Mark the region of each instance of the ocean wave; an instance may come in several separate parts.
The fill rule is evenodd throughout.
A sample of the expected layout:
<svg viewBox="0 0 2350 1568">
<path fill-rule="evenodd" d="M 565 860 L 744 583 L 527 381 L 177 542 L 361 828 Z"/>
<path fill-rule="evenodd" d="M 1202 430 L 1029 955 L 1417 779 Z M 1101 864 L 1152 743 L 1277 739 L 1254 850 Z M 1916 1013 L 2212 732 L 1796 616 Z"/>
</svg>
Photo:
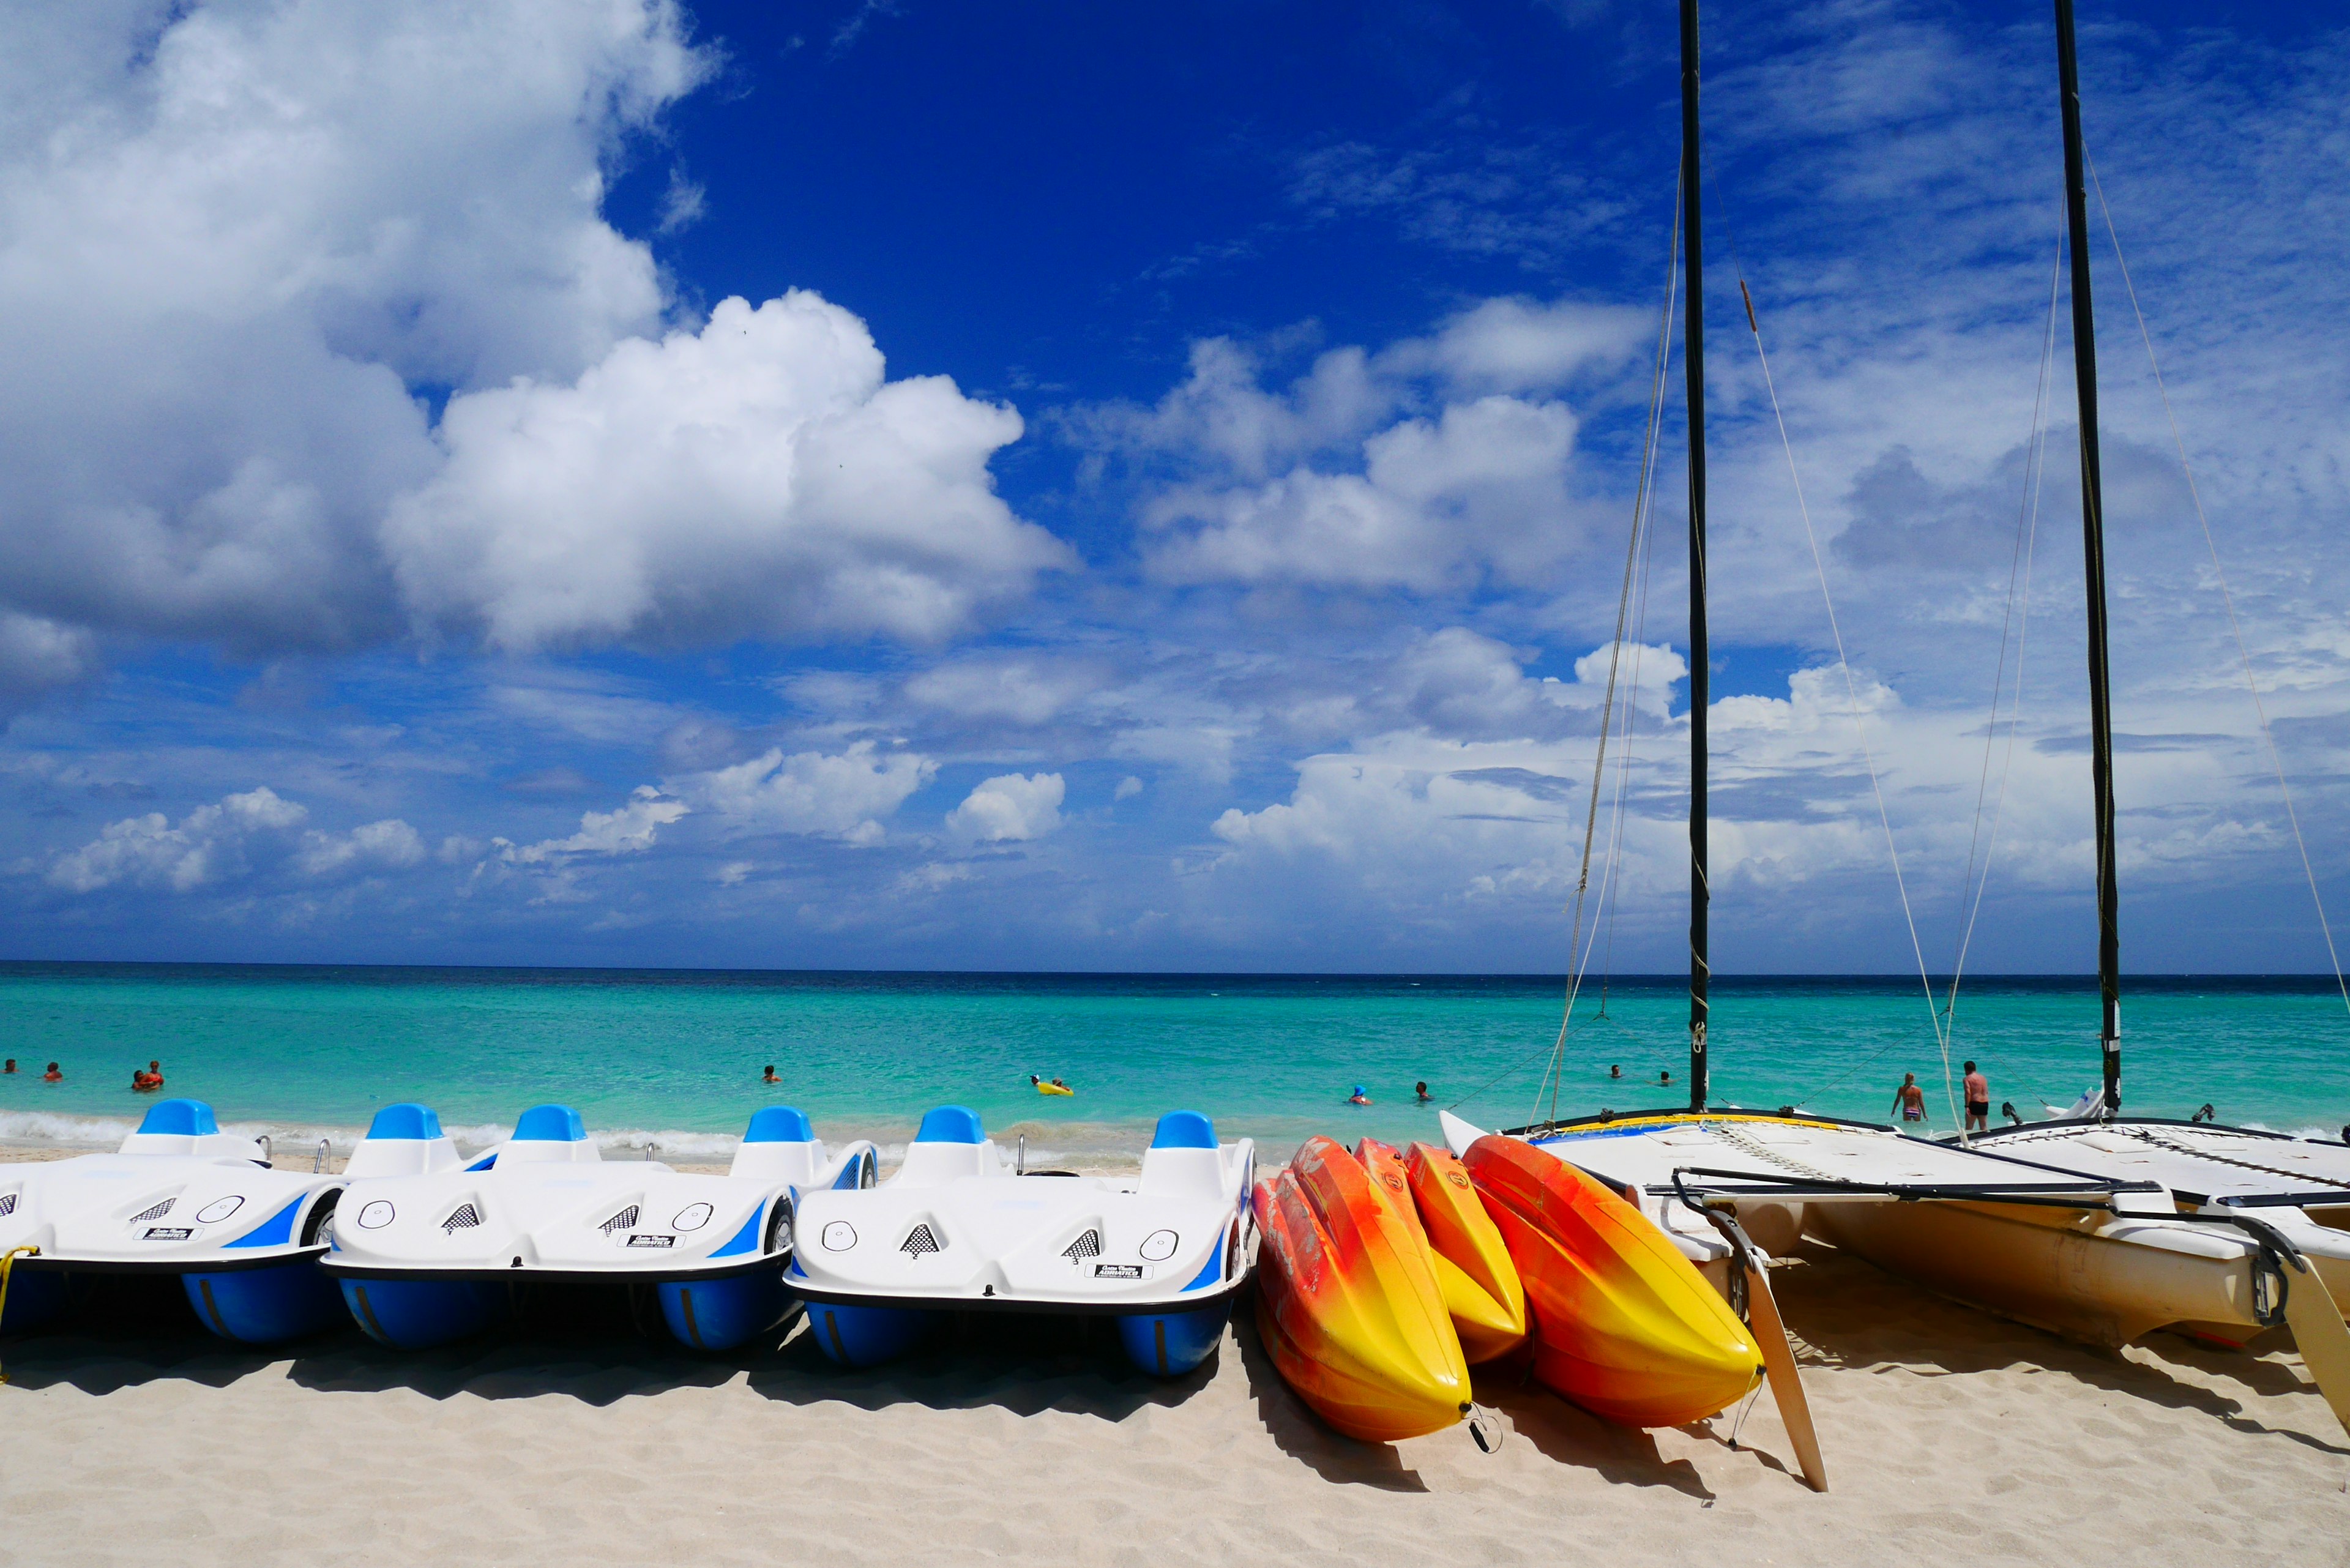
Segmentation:
<svg viewBox="0 0 2350 1568">
<path fill-rule="evenodd" d="M 639 1128 L 592 1132 L 590 1137 L 606 1159 L 649 1158 L 673 1164 L 727 1164 L 743 1141 L 738 1135 L 675 1128 Z M 0 1143 L 102 1150 L 115 1148 L 139 1124 L 132 1118 L 39 1112 L 0 1112 Z M 1055 1138 L 1050 1147 L 1031 1138 L 1024 1154 L 1031 1168 L 1076 1162 L 1097 1168 L 1139 1168 L 1139 1150 L 1131 1130 L 1105 1124 L 1064 1124 L 1054 1127 Z M 326 1142 L 336 1158 L 347 1157 L 366 1130 L 359 1126 L 273 1121 L 224 1122 L 222 1130 L 255 1139 L 268 1137 L 274 1158 L 294 1160 Z M 509 1123 L 444 1125 L 444 1132 L 470 1157 L 504 1141 L 513 1129 Z M 886 1136 L 873 1139 L 883 1167 L 901 1165 L 910 1143 L 902 1123 L 875 1125 Z M 852 1127 L 825 1128 L 827 1145 L 835 1149 L 868 1134 Z M 995 1135 L 999 1146 L 1014 1151 L 1024 1128 L 1017 1126 Z"/>
</svg>

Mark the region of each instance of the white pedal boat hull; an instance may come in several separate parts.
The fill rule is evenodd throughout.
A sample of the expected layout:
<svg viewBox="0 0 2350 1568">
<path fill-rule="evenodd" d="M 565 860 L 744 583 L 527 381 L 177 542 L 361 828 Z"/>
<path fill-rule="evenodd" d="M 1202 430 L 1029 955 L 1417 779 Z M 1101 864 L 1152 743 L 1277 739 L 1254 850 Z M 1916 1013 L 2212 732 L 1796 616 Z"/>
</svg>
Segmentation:
<svg viewBox="0 0 2350 1568">
<path fill-rule="evenodd" d="M 809 1134 L 805 1116 L 781 1106 L 757 1114 L 728 1175 L 681 1173 L 659 1162 L 606 1161 L 568 1107 L 543 1106 L 524 1114 L 513 1137 L 470 1164 L 441 1160 L 416 1173 L 352 1182 L 324 1263 L 361 1329 L 382 1343 L 409 1350 L 447 1343 L 484 1329 L 508 1314 L 519 1284 L 599 1282 L 638 1286 L 652 1297 L 674 1338 L 693 1349 L 731 1349 L 785 1321 L 797 1305 L 781 1277 L 790 1259 L 795 1210 L 804 1191 L 821 1183 L 869 1181 L 876 1166 L 873 1147 L 863 1141 L 829 1152 Z"/>
<path fill-rule="evenodd" d="M 1181 1376 L 1201 1364 L 1220 1343 L 1232 1296 L 1244 1285 L 1253 1257 L 1253 1223 L 1247 1199 L 1253 1173 L 1253 1143 L 1217 1144 L 1206 1117 L 1185 1112 L 1163 1117 L 1137 1181 L 1019 1172 L 965 1107 L 945 1106 L 926 1116 L 900 1172 L 875 1189 L 808 1193 L 799 1214 L 799 1245 L 786 1281 L 809 1304 L 810 1328 L 824 1353 L 843 1365 L 871 1366 L 912 1349 L 948 1312 L 991 1311 L 1114 1317 L 1129 1359 L 1154 1376 Z"/>
<path fill-rule="evenodd" d="M 272 1344 L 331 1326 L 340 1319 L 335 1293 L 317 1269 L 327 1244 L 322 1235 L 347 1179 L 271 1168 L 258 1142 L 219 1131 L 212 1108 L 195 1100 L 157 1102 L 116 1153 L 0 1167 L 0 1252 L 34 1248 L 12 1265 L 6 1302 L 0 1305 L 0 1332 L 22 1333 L 70 1318 L 88 1276 L 113 1273 L 178 1277 L 199 1320 L 216 1334 L 244 1343 Z"/>
</svg>

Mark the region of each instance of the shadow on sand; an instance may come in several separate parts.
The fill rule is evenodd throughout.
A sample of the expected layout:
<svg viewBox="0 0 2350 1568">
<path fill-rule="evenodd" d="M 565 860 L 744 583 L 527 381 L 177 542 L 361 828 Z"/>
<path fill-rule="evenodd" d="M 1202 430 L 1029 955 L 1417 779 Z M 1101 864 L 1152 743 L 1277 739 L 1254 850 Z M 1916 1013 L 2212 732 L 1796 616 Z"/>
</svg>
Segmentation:
<svg viewBox="0 0 2350 1568">
<path fill-rule="evenodd" d="M 2199 1410 L 2239 1430 L 2283 1438 L 2329 1454 L 2350 1456 L 2350 1446 L 2254 1418 L 2239 1398 L 2175 1375 L 2173 1366 L 2220 1381 L 2234 1381 L 2258 1396 L 2316 1392 L 2303 1372 L 2272 1355 L 2291 1346 L 2283 1334 L 2265 1334 L 2246 1350 L 2230 1350 L 2166 1333 L 2133 1345 L 2131 1353 L 2083 1345 L 1929 1293 L 1825 1244 L 1806 1241 L 1794 1253 L 1794 1266 L 1773 1272 L 1774 1288 L 1801 1365 L 1871 1371 L 1898 1366 L 1918 1376 L 1964 1375 L 2018 1368 L 2059 1373 L 2100 1389 L 2171 1408 Z"/>
</svg>

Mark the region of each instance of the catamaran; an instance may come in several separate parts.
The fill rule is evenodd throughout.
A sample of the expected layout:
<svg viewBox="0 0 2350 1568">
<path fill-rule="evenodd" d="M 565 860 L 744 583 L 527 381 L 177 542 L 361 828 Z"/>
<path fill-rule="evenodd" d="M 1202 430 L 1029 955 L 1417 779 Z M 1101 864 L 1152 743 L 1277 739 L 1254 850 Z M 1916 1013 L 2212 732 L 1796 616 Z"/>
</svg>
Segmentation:
<svg viewBox="0 0 2350 1568">
<path fill-rule="evenodd" d="M 1545 1120 L 1505 1132 L 1607 1182 L 1640 1208 L 1740 1307 L 1775 1317 L 1763 1262 L 1808 1235 L 1827 1241 L 1946 1295 L 2091 1343 L 2118 1344 L 2167 1326 L 2238 1339 L 2288 1323 L 2318 1387 L 2350 1428 L 2350 1334 L 2311 1258 L 2304 1231 L 2244 1204 L 2182 1202 L 2157 1168 L 2088 1169 L 2016 1134 L 2002 1151 L 1931 1142 L 1883 1127 L 1775 1110 L 1712 1106 L 1708 1079 L 1706 477 L 1697 0 L 1681 0 L 1683 119 L 1681 202 L 1688 286 L 1683 329 L 1689 440 L 1690 847 L 1690 1105 L 1684 1108 Z M 2055 0 L 2082 449 L 2107 1106 L 2117 1106 L 2119 1060 L 2114 919 L 2114 831 L 2102 527 L 2084 171 L 2072 0 Z M 1450 1146 L 1465 1153 L 1482 1130 L 1447 1111 L 1441 1120 Z"/>
</svg>

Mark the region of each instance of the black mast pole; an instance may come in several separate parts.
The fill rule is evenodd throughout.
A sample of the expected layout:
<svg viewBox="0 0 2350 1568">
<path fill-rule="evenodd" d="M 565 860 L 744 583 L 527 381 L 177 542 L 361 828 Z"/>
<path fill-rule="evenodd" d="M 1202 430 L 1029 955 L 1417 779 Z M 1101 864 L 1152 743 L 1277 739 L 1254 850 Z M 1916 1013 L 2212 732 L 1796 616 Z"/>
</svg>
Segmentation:
<svg viewBox="0 0 2350 1568">
<path fill-rule="evenodd" d="M 1691 857 L 1690 1066 L 1690 1110 L 1702 1113 L 1708 1099 L 1707 1035 L 1709 1012 L 1707 777 L 1709 682 L 1705 564 L 1705 470 L 1701 212 L 1700 144 L 1700 57 L 1698 0 L 1679 0 L 1683 144 L 1680 180 L 1686 246 L 1685 361 L 1688 416 L 1690 649 L 1691 779 L 1690 836 Z"/>
<path fill-rule="evenodd" d="M 2073 338 L 2079 419 L 2089 680 L 2093 738 L 2092 764 L 2096 852 L 2104 1112 L 2108 1117 L 2120 1107 L 2120 1070 L 2117 898 L 2106 580 L 2097 407 L 2097 385 L 2086 207 L 2086 188 L 2072 0 L 2055 0 L 2067 205 Z"/>
</svg>

